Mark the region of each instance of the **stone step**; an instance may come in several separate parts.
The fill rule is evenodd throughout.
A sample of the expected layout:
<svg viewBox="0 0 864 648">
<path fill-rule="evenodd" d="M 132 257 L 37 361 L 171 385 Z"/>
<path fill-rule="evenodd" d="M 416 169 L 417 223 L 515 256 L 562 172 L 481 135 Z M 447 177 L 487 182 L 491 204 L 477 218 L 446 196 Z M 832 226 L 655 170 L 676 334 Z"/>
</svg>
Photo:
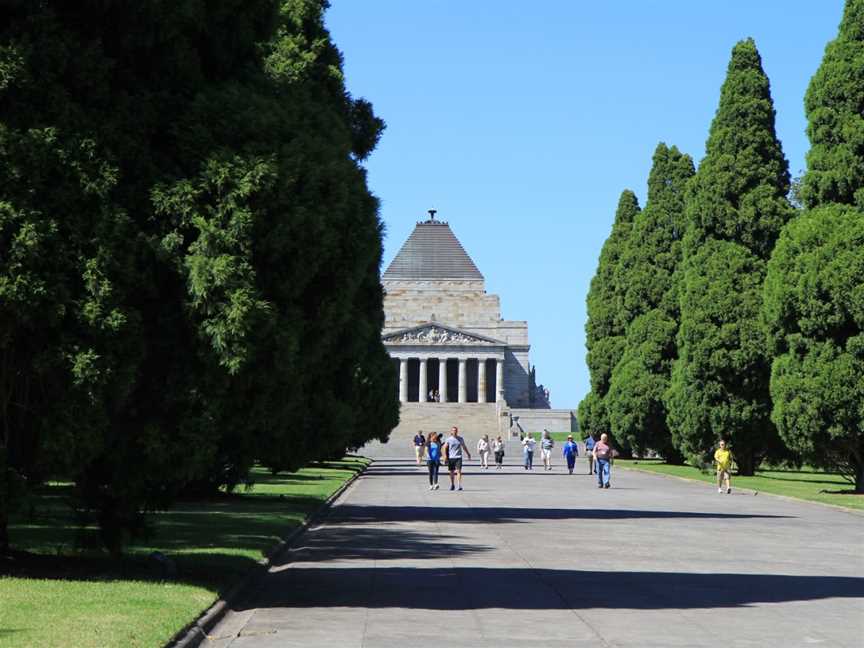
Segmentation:
<svg viewBox="0 0 864 648">
<path fill-rule="evenodd" d="M 388 444 L 372 443 L 360 450 L 361 454 L 374 457 L 397 456 L 409 451 L 414 435 L 421 429 L 426 436 L 430 432 L 448 433 L 455 424 L 471 449 L 475 447 L 477 440 L 486 433 L 491 439 L 499 435 L 506 438 L 509 428 L 509 417 L 500 417 L 497 403 L 402 403 L 400 410 L 400 424 L 391 432 Z"/>
</svg>

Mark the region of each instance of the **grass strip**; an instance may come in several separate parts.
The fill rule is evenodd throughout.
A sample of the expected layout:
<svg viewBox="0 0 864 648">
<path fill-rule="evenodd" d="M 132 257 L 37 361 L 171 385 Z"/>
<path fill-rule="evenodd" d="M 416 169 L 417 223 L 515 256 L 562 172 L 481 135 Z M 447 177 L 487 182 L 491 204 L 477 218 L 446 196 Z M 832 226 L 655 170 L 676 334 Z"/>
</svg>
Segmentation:
<svg viewBox="0 0 864 648">
<path fill-rule="evenodd" d="M 767 493 L 860 510 L 864 510 L 864 495 L 851 493 L 852 485 L 840 475 L 805 468 L 800 470 L 784 469 L 758 470 L 755 476 L 749 477 L 732 475 L 732 488 L 742 488 Z M 680 466 L 666 464 L 659 460 L 645 459 L 631 460 L 615 459 L 616 467 L 630 468 L 715 484 L 717 479 L 713 472 L 707 472 L 688 465 Z"/>
<path fill-rule="evenodd" d="M 69 502 L 69 486 L 56 484 L 46 487 L 35 498 L 32 514 L 14 519 L 10 529 L 13 545 L 21 553 L 0 566 L 0 648 L 77 648 L 150 647 L 163 645 L 180 629 L 253 568 L 266 552 L 299 525 L 344 483 L 368 464 L 367 459 L 352 457 L 313 465 L 295 473 L 274 475 L 257 468 L 254 488 L 205 500 L 183 501 L 171 510 L 152 515 L 150 538 L 130 546 L 121 563 L 112 560 L 99 548 L 96 528 L 78 529 Z M 167 580 L 148 555 L 153 551 L 160 551 L 175 563 L 177 575 Z"/>
</svg>

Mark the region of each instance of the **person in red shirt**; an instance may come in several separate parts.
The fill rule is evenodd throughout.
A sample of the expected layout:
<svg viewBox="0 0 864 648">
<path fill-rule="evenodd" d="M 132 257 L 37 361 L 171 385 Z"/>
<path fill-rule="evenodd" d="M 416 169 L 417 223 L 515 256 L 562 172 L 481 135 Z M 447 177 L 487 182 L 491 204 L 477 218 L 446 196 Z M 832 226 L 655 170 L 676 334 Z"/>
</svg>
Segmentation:
<svg viewBox="0 0 864 648">
<path fill-rule="evenodd" d="M 593 455 L 596 465 L 596 470 L 598 478 L 598 488 L 610 488 L 611 464 L 613 451 L 608 442 L 608 435 L 604 432 L 593 448 Z"/>
</svg>

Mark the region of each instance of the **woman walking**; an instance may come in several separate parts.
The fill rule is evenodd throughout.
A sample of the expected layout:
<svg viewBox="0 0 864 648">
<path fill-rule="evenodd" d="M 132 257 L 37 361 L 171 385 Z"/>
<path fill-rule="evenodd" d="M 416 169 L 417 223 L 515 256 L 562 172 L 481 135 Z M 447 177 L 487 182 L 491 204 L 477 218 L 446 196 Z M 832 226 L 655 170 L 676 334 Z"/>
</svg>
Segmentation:
<svg viewBox="0 0 864 648">
<path fill-rule="evenodd" d="M 441 455 L 441 444 L 439 434 L 434 432 L 429 434 L 427 445 L 427 463 L 429 474 L 430 491 L 439 489 L 438 481 Z"/>
<path fill-rule="evenodd" d="M 522 441 L 524 458 L 524 466 L 525 470 L 533 470 L 533 458 L 536 442 L 530 432 Z"/>
<path fill-rule="evenodd" d="M 492 447 L 494 455 L 497 470 L 503 469 L 504 447 L 504 443 L 501 436 L 498 436 L 496 440 L 492 442 Z"/>
<path fill-rule="evenodd" d="M 554 442 L 548 430 L 544 429 L 541 439 L 540 446 L 541 444 L 541 452 L 544 468 L 547 472 L 552 470 L 552 449 L 554 446 Z"/>
<path fill-rule="evenodd" d="M 488 469 L 488 460 L 490 452 L 490 444 L 488 436 L 484 434 L 478 442 L 477 447 L 477 451 L 480 458 L 482 468 Z"/>
</svg>

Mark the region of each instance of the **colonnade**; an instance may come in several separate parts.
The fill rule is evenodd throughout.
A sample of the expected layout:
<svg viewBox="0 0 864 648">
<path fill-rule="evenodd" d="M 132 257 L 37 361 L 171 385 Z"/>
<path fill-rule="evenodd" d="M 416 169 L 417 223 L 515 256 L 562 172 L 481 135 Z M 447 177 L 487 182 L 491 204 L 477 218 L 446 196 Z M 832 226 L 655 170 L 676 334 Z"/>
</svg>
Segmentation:
<svg viewBox="0 0 864 648">
<path fill-rule="evenodd" d="M 409 361 L 414 360 L 419 362 L 419 374 L 417 382 L 417 399 L 412 402 L 429 402 L 429 390 L 437 392 L 439 402 L 451 402 L 448 386 L 448 367 L 458 362 L 458 368 L 455 373 L 456 379 L 456 403 L 476 402 L 483 403 L 489 402 L 487 395 L 490 386 L 487 382 L 493 380 L 492 374 L 487 375 L 487 364 L 494 364 L 493 402 L 504 400 L 504 382 L 503 359 L 499 357 L 462 357 L 454 358 L 429 356 L 411 358 L 407 357 L 394 358 L 399 364 L 399 402 L 409 402 L 409 392 L 414 392 L 409 386 Z M 437 380 L 430 380 L 429 372 L 430 364 L 435 362 L 438 364 Z M 469 381 L 472 387 L 476 385 L 476 401 L 473 400 L 473 389 L 469 402 Z M 469 378 L 468 363 L 477 373 Z M 448 359 L 452 361 L 448 366 Z"/>
</svg>

